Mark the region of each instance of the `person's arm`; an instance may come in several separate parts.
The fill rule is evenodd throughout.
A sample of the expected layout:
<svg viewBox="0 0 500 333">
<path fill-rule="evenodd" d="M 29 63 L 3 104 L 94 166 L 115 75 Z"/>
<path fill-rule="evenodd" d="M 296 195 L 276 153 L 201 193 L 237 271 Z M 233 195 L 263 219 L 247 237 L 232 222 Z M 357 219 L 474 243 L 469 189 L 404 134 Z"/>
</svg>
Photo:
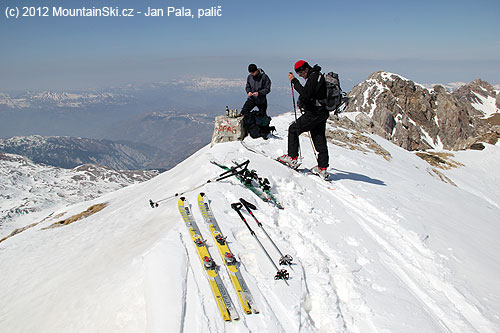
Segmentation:
<svg viewBox="0 0 500 333">
<path fill-rule="evenodd" d="M 293 84 L 295 90 L 299 93 L 301 97 L 308 99 L 312 99 L 312 95 L 313 96 L 317 95 L 315 94 L 318 88 L 319 83 L 318 81 L 319 75 L 314 75 L 310 77 L 309 77 L 303 87 L 300 82 L 297 78 L 292 79 L 291 83 Z"/>
<path fill-rule="evenodd" d="M 263 82 L 262 88 L 258 91 L 259 93 L 259 95 L 266 95 L 270 93 L 271 89 L 271 81 L 269 77 L 265 74 L 264 74 L 262 78 Z"/>
<path fill-rule="evenodd" d="M 247 77 L 246 90 L 247 94 L 251 93 L 250 77 L 251 76 Z"/>
</svg>

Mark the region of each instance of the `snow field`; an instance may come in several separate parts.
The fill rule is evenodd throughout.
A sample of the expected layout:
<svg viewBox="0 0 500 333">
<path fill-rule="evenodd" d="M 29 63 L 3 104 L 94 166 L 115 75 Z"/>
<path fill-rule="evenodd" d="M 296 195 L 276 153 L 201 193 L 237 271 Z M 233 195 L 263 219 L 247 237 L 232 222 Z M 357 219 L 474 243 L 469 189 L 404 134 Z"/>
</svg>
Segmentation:
<svg viewBox="0 0 500 333">
<path fill-rule="evenodd" d="M 45 212 L 53 216 L 42 223 L 0 244 L 0 270 L 3 276 L 0 288 L 0 327 L 7 332 L 101 331 L 112 332 L 413 332 L 500 332 L 500 292 L 497 281 L 500 273 L 499 217 L 500 181 L 495 171 L 500 157 L 500 146 L 487 146 L 487 152 L 457 152 L 454 157 L 466 167 L 444 171 L 459 187 L 443 183 L 429 174 L 429 165 L 418 157 L 374 135 L 374 140 L 393 155 L 390 163 L 380 156 L 329 145 L 331 182 L 324 182 L 317 177 L 294 171 L 264 156 L 250 152 L 237 142 L 218 144 L 211 149 L 205 147 L 173 169 L 145 183 L 128 187 L 95 200 Z M 211 207 L 232 251 L 241 262 L 240 270 L 260 310 L 259 314 L 244 315 L 224 266 L 220 267 L 220 274 L 241 319 L 234 322 L 223 322 L 200 262 L 177 208 L 177 197 L 160 203 L 158 208 L 150 209 L 148 199 L 159 200 L 197 186 L 223 172 L 210 162 L 211 158 L 229 166 L 234 161 L 251 160 L 249 167 L 270 180 L 273 192 L 286 208 L 281 210 L 259 199 L 233 177 L 185 193 L 213 259 L 220 265 L 221 259 L 197 206 L 197 194 L 203 190 L 211 201 Z M 283 253 L 293 255 L 295 264 L 289 270 L 289 285 L 273 279 L 275 270 L 238 216 L 229 206 L 242 197 L 259 207 L 254 213 Z M 274 157 L 286 152 L 287 126 L 294 118 L 292 113 L 273 118 L 273 125 L 278 128 L 277 136 L 268 140 L 245 140 L 248 144 Z M 60 219 L 85 211 L 91 204 L 109 202 L 105 209 L 85 219 L 60 228 L 40 230 L 56 221 L 54 217 L 64 212 Z M 250 216 L 242 212 L 271 256 L 277 261 L 279 256 L 267 238 Z M 316 164 L 308 137 L 301 138 L 303 167 L 310 168 Z"/>
</svg>

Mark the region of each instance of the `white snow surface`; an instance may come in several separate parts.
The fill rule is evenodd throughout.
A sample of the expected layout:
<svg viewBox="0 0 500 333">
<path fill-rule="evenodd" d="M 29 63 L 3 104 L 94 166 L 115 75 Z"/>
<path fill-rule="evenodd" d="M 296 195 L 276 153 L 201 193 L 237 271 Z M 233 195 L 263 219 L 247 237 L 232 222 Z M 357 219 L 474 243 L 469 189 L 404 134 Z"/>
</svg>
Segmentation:
<svg viewBox="0 0 500 333">
<path fill-rule="evenodd" d="M 484 118 L 488 118 L 494 114 L 496 113 L 500 113 L 500 110 L 497 108 L 496 103 L 496 99 L 493 97 L 489 96 L 485 97 L 481 95 L 474 92 L 475 96 L 480 100 L 476 103 L 472 103 L 471 105 L 477 110 L 483 113 L 484 115 L 483 119 Z"/>
<path fill-rule="evenodd" d="M 78 202 L 90 200 L 115 191 L 131 184 L 137 184 L 158 174 L 154 171 L 118 171 L 101 166 L 86 164 L 71 169 L 67 169 L 35 163 L 27 158 L 19 155 L 0 153 L 0 240 L 16 229 L 43 219 L 47 216 L 46 210 L 65 207 Z M 35 145 L 39 142 L 36 137 L 20 138 Z"/>
<path fill-rule="evenodd" d="M 443 83 L 420 84 L 430 91 L 434 91 L 433 87 L 437 85 L 443 86 L 448 92 L 451 92 L 465 85 L 467 85 L 467 83 L 463 82 L 450 82 L 452 83 L 442 84 Z"/>
<path fill-rule="evenodd" d="M 314 176 L 294 171 L 268 158 L 248 151 L 238 141 L 205 147 L 174 168 L 146 182 L 128 187 L 94 200 L 64 208 L 64 218 L 83 211 L 94 203 L 107 202 L 108 206 L 100 212 L 72 224 L 54 229 L 41 230 L 56 221 L 50 219 L 0 243 L 0 327 L 3 332 L 384 332 L 500 332 L 500 256 L 500 179 L 498 175 L 500 145 L 489 146 L 483 151 L 457 152 L 454 158 L 465 167 L 442 172 L 456 183 L 458 188 L 442 182 L 429 173 L 429 165 L 418 157 L 377 136 L 373 138 L 393 155 L 390 162 L 377 155 L 329 145 L 331 182 L 325 182 Z M 259 314 L 244 315 L 224 267 L 219 271 L 242 320 L 224 323 L 219 313 L 197 255 L 177 208 L 177 198 L 161 202 L 158 208 L 152 209 L 147 202 L 180 193 L 201 184 L 206 184 L 195 191 L 185 193 L 215 261 L 222 264 L 216 248 L 198 209 L 196 199 L 200 190 L 208 194 L 214 213 L 233 251 L 241 262 L 241 270 L 260 310 Z M 273 279 L 274 269 L 229 204 L 242 197 L 258 206 L 256 215 L 282 251 L 293 256 L 296 264 L 290 270 L 289 286 Z M 205 183 L 223 171 L 208 161 L 215 160 L 226 164 L 251 159 L 250 167 L 271 181 L 273 192 L 286 208 L 282 211 L 260 199 L 234 179 Z M 286 152 L 288 124 L 293 121 L 293 112 L 272 119 L 278 135 L 265 141 L 246 139 L 248 144 L 274 157 Z M 314 158 L 309 138 L 301 136 L 304 167 L 314 167 Z M 251 218 L 246 217 L 273 258 L 278 259 L 277 253 Z"/>
</svg>

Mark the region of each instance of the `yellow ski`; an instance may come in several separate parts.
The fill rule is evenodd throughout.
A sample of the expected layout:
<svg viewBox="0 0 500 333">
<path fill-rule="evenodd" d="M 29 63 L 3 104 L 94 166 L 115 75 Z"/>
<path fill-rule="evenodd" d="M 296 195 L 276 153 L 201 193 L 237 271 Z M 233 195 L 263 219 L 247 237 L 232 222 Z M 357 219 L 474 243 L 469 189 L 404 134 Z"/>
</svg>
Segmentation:
<svg viewBox="0 0 500 333">
<path fill-rule="evenodd" d="M 259 313 L 252 296 L 239 269 L 239 264 L 229 248 L 226 239 L 223 235 L 213 214 L 209 205 L 208 199 L 204 193 L 200 193 L 198 197 L 198 205 L 204 219 L 208 226 L 219 251 L 219 253 L 226 267 L 243 309 L 246 314 Z"/>
<path fill-rule="evenodd" d="M 238 320 L 239 316 L 234 308 L 230 297 L 218 273 L 216 264 L 209 252 L 201 233 L 191 212 L 189 204 L 185 198 L 181 197 L 178 201 L 178 208 L 187 228 L 188 228 L 190 235 L 207 276 L 210 286 L 220 312 L 225 321 Z"/>
</svg>

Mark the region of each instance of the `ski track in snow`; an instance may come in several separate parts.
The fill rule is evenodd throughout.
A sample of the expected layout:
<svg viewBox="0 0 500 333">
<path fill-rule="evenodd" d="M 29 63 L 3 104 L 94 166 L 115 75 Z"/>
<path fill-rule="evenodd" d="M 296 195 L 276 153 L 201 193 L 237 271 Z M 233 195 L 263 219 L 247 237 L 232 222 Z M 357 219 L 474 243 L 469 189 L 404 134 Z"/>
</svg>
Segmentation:
<svg viewBox="0 0 500 333">
<path fill-rule="evenodd" d="M 302 277 L 298 278 L 296 272 L 288 270 L 290 273 L 289 287 L 284 281 L 279 280 L 269 283 L 275 273 L 274 267 L 265 258 L 263 262 L 256 262 L 253 254 L 244 252 L 250 251 L 256 253 L 263 254 L 259 246 L 246 227 L 239 221 L 239 217 L 232 211 L 226 211 L 231 220 L 241 226 L 232 232 L 239 244 L 244 244 L 247 248 L 240 252 L 240 259 L 243 263 L 240 267 L 252 294 L 256 300 L 261 313 L 252 315 L 252 321 L 257 317 L 266 318 L 267 324 L 272 321 L 276 326 L 272 330 L 267 326 L 259 326 L 255 331 L 260 331 L 264 329 L 265 331 L 294 332 L 301 331 L 299 327 L 293 326 L 297 321 L 296 317 L 300 317 L 300 307 L 294 311 L 295 317 L 292 315 L 285 318 L 274 313 L 283 313 L 290 314 L 290 309 L 286 307 L 294 304 L 286 304 L 284 301 L 291 298 L 284 296 L 292 289 L 298 289 L 302 281 Z M 245 217 L 260 240 L 273 259 L 278 258 L 271 245 L 266 238 L 264 233 L 257 226 L 253 221 L 251 217 L 244 212 Z M 215 188 L 209 197 L 224 198 L 227 206 L 233 202 L 237 202 L 240 196 L 235 196 L 233 191 L 229 191 L 220 192 Z M 249 278 L 250 272 L 255 280 L 255 287 L 252 289 L 252 284 Z M 237 244 L 229 242 L 231 250 L 237 249 Z M 245 198 L 248 194 L 246 189 L 241 188 L 241 192 Z M 252 328 L 254 324 L 248 323 L 247 328 Z M 226 284 L 230 285 L 229 278 L 224 276 L 227 280 Z M 216 216 L 217 220 L 221 220 L 221 216 Z M 259 206 L 260 202 L 253 202 Z M 298 298 L 295 295 L 294 301 Z M 276 242 L 278 238 L 273 238 Z M 228 236 L 227 231 L 224 235 Z"/>
<path fill-rule="evenodd" d="M 407 230 L 379 209 L 350 191 L 339 182 L 335 182 L 335 174 L 332 174 L 333 183 L 327 183 L 314 176 L 304 175 L 307 179 L 312 179 L 318 184 L 317 188 L 327 196 L 333 196 L 340 200 L 358 224 L 384 251 L 378 254 L 381 263 L 391 271 L 426 308 L 428 312 L 444 331 L 453 332 L 475 331 L 482 332 L 495 332 L 495 326 L 451 284 L 446 281 L 446 277 L 451 274 L 445 267 L 439 263 L 441 259 L 425 246 L 416 233 Z M 315 265 L 307 265 L 307 259 L 298 254 L 303 266 L 309 268 L 305 279 L 313 281 L 312 288 L 308 288 L 311 306 L 307 311 L 316 328 L 321 331 L 323 327 L 334 327 L 357 331 L 360 326 L 377 332 L 376 327 L 369 319 L 371 311 L 363 302 L 352 302 L 356 297 L 356 286 L 348 280 L 357 280 L 347 277 L 350 273 L 342 265 L 341 259 L 335 253 L 322 239 L 321 235 L 313 234 L 308 226 L 320 223 L 322 221 L 315 221 L 314 209 L 302 200 L 288 199 L 282 203 L 287 207 L 293 206 L 313 217 L 306 223 L 298 220 L 298 216 L 287 216 L 287 211 L 280 216 L 280 221 L 299 221 L 279 227 L 287 227 L 288 241 L 297 248 L 297 244 L 301 244 L 308 256 L 315 258 Z M 346 321 L 350 311 L 361 319 L 360 312 L 365 312 L 364 323 L 350 328 L 348 324 L 315 321 L 314 302 L 315 297 L 330 304 L 329 313 L 338 313 L 340 321 Z M 292 198 L 302 191 L 298 186 L 300 176 L 274 185 L 280 187 L 279 192 L 281 197 Z M 324 271 L 319 274 L 310 268 L 318 266 L 317 260 L 321 260 Z M 334 274 L 330 281 L 324 278 L 331 272 L 343 271 L 343 274 Z M 264 153 L 269 156 L 277 156 L 281 152 L 268 151 Z M 326 290 L 330 290 L 330 295 L 325 297 Z M 260 144 L 262 152 L 266 144 Z M 337 289 L 343 289 L 341 297 Z M 325 304 L 317 305 L 324 308 Z M 350 243 L 357 241 L 350 239 Z M 320 319 L 325 320 L 324 316 Z"/>
<path fill-rule="evenodd" d="M 353 193 L 349 191 L 342 185 L 338 184 L 342 191 L 336 191 L 334 195 L 341 195 L 345 205 L 349 206 L 351 212 L 357 215 L 356 220 L 362 227 L 385 251 L 381 256 L 382 262 L 386 264 L 428 309 L 438 322 L 451 332 L 476 330 L 482 332 L 494 332 L 494 327 L 480 312 L 474 305 L 469 303 L 461 293 L 445 280 L 446 276 L 450 274 L 443 265 L 438 264 L 439 260 L 429 249 L 424 247 L 417 235 L 406 230 L 384 213 L 363 199 L 358 196 L 356 200 L 352 200 Z M 443 307 L 444 302 L 437 303 L 434 299 L 441 299 L 447 297 L 447 307 Z"/>
<path fill-rule="evenodd" d="M 286 241 L 296 249 L 301 249 L 296 255 L 304 271 L 304 278 L 306 286 L 307 294 L 303 303 L 308 321 L 312 322 L 315 331 L 323 332 L 338 331 L 349 331 L 345 320 L 352 321 L 349 308 L 351 302 L 356 303 L 356 312 L 362 311 L 367 314 L 370 312 L 368 308 L 362 301 L 349 279 L 350 271 L 343 265 L 342 260 L 328 244 L 321 235 L 312 232 L 309 226 L 324 223 L 325 217 L 300 194 L 304 195 L 304 190 L 300 187 L 301 183 L 310 181 L 310 178 L 322 182 L 318 177 L 300 175 L 294 171 L 289 170 L 290 177 L 285 180 L 278 180 L 274 185 L 279 188 L 279 193 L 285 207 L 295 207 L 298 211 L 312 217 L 308 221 L 286 209 L 280 213 L 276 227 L 283 232 Z M 366 319 L 364 327 L 375 330 L 373 323 Z M 343 297 L 339 296 L 337 283 L 343 291 Z M 324 269 L 317 270 L 318 265 Z M 329 313 L 329 316 L 324 316 L 323 313 Z"/>
<path fill-rule="evenodd" d="M 221 322 L 214 319 L 220 316 L 217 306 L 213 307 L 205 305 L 207 296 L 209 302 L 214 301 L 209 285 L 205 280 L 207 280 L 206 274 L 201 266 L 201 263 L 189 238 L 181 233 L 180 235 L 182 243 L 186 250 L 187 262 L 189 268 L 187 277 L 186 286 L 187 290 L 185 304 L 199 304 L 193 309 L 188 307 L 183 315 L 185 316 L 183 320 L 185 324 L 181 332 L 205 332 L 207 328 L 212 332 L 221 331 L 221 327 L 217 324 Z M 197 321 L 185 320 L 192 317 L 202 318 L 201 323 L 206 323 L 208 326 L 202 325 Z M 192 325 L 198 325 L 193 328 Z"/>
</svg>

